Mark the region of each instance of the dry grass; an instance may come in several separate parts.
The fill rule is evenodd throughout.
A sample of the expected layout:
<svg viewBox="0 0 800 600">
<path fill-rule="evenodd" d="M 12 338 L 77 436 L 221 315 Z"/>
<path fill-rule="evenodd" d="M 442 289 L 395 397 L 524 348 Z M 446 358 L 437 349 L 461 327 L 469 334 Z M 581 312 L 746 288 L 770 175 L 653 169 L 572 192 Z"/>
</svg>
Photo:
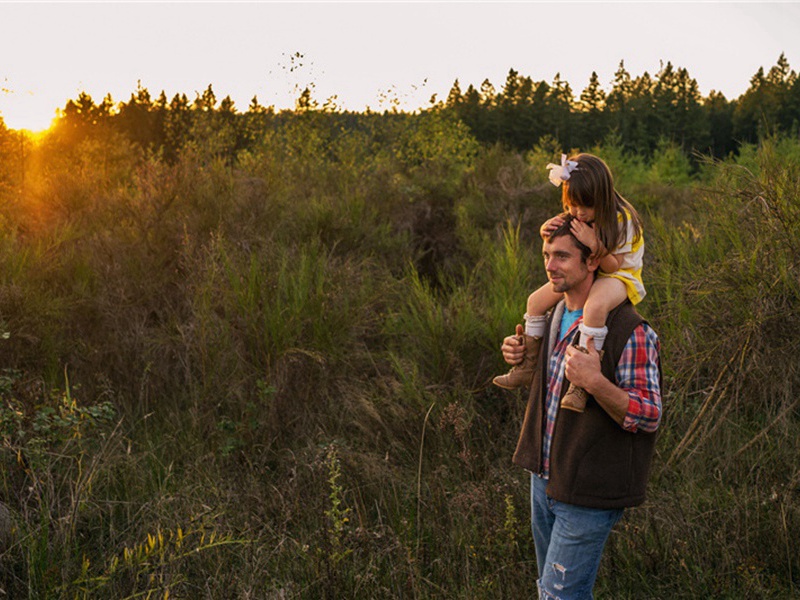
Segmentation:
<svg viewBox="0 0 800 600">
<path fill-rule="evenodd" d="M 330 597 L 503 598 L 532 595 L 536 570 L 529 530 L 526 475 L 509 464 L 525 398 L 492 389 L 488 381 L 503 367 L 495 347 L 520 316 L 527 291 L 540 281 L 537 223 L 558 208 L 557 194 L 530 165 L 549 152 L 539 147 L 527 159 L 500 147 L 479 149 L 463 127 L 434 112 L 415 119 L 369 118 L 347 128 L 316 113 L 275 125 L 232 162 L 197 144 L 166 160 L 108 134 L 77 142 L 55 138 L 36 150 L 24 187 L 2 186 L 0 285 L 0 351 L 2 358 L 3 485 L 0 498 L 9 508 L 16 532 L 2 553 L 0 588 L 15 597 L 46 598 L 169 597 L 304 598 Z M 798 172 L 796 143 L 777 141 L 709 169 L 701 185 L 693 182 L 669 146 L 646 166 L 609 147 L 607 154 L 624 193 L 635 203 L 640 195 L 648 214 L 648 315 L 664 342 L 667 412 L 648 504 L 630 513 L 614 534 L 597 588 L 601 598 L 792 597 L 800 580 L 796 535 L 800 522 L 796 349 L 798 336 Z M 665 172 L 681 184 L 667 189 L 659 179 Z"/>
</svg>

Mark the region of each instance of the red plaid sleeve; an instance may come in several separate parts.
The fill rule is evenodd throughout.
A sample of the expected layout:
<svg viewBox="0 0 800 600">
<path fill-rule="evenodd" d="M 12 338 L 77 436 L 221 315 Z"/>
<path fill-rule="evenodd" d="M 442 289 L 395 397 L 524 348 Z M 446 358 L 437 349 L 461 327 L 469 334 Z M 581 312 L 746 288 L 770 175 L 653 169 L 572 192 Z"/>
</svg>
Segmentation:
<svg viewBox="0 0 800 600">
<path fill-rule="evenodd" d="M 627 414 L 622 427 L 631 432 L 639 431 L 652 432 L 658 428 L 661 418 L 662 408 L 660 382 L 660 346 L 657 334 L 644 322 L 636 328 L 625 346 L 616 369 L 617 386 L 629 393 L 629 404 Z"/>
</svg>

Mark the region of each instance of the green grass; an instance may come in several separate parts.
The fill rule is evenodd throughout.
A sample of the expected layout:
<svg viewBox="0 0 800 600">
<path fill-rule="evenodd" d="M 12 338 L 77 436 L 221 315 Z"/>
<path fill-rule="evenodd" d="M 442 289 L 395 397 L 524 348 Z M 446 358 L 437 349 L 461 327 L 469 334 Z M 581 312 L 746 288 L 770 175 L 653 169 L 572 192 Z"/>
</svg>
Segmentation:
<svg viewBox="0 0 800 600">
<path fill-rule="evenodd" d="M 525 156 L 498 147 L 480 148 L 460 124 L 433 112 L 418 120 L 375 119 L 350 129 L 312 112 L 275 129 L 231 163 L 214 156 L 214 145 L 189 147 L 167 162 L 110 135 L 73 144 L 54 138 L 33 150 L 24 188 L 0 187 L 0 334 L 3 445 L 1 499 L 10 509 L 14 529 L 0 550 L 0 587 L 13 597 L 44 598 L 349 598 L 507 598 L 533 595 L 536 569 L 529 524 L 527 475 L 510 464 L 526 397 L 492 388 L 490 377 L 504 371 L 498 344 L 521 318 L 527 295 L 543 281 L 538 224 L 560 209 L 557 191 L 546 182 L 543 163 L 556 158 L 546 143 Z M 626 154 L 613 139 L 593 151 L 608 159 L 623 194 L 646 214 L 648 297 L 641 309 L 662 336 L 666 411 L 647 504 L 630 512 L 612 535 L 596 589 L 599 598 L 800 598 L 800 499 L 798 389 L 799 145 L 782 138 L 744 149 L 739 157 L 689 173 L 689 162 L 664 143 L 648 165 Z"/>
</svg>

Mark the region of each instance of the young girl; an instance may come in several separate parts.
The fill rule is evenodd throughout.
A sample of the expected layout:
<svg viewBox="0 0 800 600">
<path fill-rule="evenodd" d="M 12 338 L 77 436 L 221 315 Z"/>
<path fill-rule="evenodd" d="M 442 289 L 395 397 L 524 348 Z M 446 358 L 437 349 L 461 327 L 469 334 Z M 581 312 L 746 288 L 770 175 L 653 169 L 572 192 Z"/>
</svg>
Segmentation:
<svg viewBox="0 0 800 600">
<path fill-rule="evenodd" d="M 605 322 L 609 312 L 627 298 L 635 305 L 646 296 L 641 274 L 643 261 L 644 245 L 641 220 L 635 209 L 615 190 L 612 175 L 607 165 L 598 157 L 586 153 L 569 158 L 562 154 L 562 165 L 549 164 L 551 183 L 562 186 L 562 204 L 565 212 L 577 219 L 572 226 L 572 232 L 578 240 L 590 249 L 593 256 L 599 259 L 599 271 L 584 307 L 583 322 L 579 324 L 581 346 L 585 349 L 587 336 L 593 338 L 595 348 L 601 353 L 607 333 Z M 525 319 L 525 332 L 521 339 L 526 349 L 523 362 L 508 373 L 494 378 L 493 383 L 508 390 L 530 385 L 537 360 L 545 325 L 545 315 L 564 295 L 554 291 L 548 282 L 528 297 Z M 583 413 L 587 392 L 571 384 L 561 403 L 562 407 Z M 561 214 L 550 219 L 542 225 L 540 232 L 544 239 L 564 222 Z"/>
</svg>

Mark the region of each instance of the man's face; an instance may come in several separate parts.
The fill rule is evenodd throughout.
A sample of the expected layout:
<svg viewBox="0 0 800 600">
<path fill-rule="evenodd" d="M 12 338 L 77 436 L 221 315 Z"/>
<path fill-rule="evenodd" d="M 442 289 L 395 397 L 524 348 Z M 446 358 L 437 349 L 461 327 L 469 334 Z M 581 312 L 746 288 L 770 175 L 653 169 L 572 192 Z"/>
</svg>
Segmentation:
<svg viewBox="0 0 800 600">
<path fill-rule="evenodd" d="M 543 245 L 543 253 L 545 270 L 554 292 L 561 293 L 569 291 L 582 282 L 591 275 L 590 265 L 581 259 L 581 252 L 568 234 L 545 241 Z"/>
</svg>

